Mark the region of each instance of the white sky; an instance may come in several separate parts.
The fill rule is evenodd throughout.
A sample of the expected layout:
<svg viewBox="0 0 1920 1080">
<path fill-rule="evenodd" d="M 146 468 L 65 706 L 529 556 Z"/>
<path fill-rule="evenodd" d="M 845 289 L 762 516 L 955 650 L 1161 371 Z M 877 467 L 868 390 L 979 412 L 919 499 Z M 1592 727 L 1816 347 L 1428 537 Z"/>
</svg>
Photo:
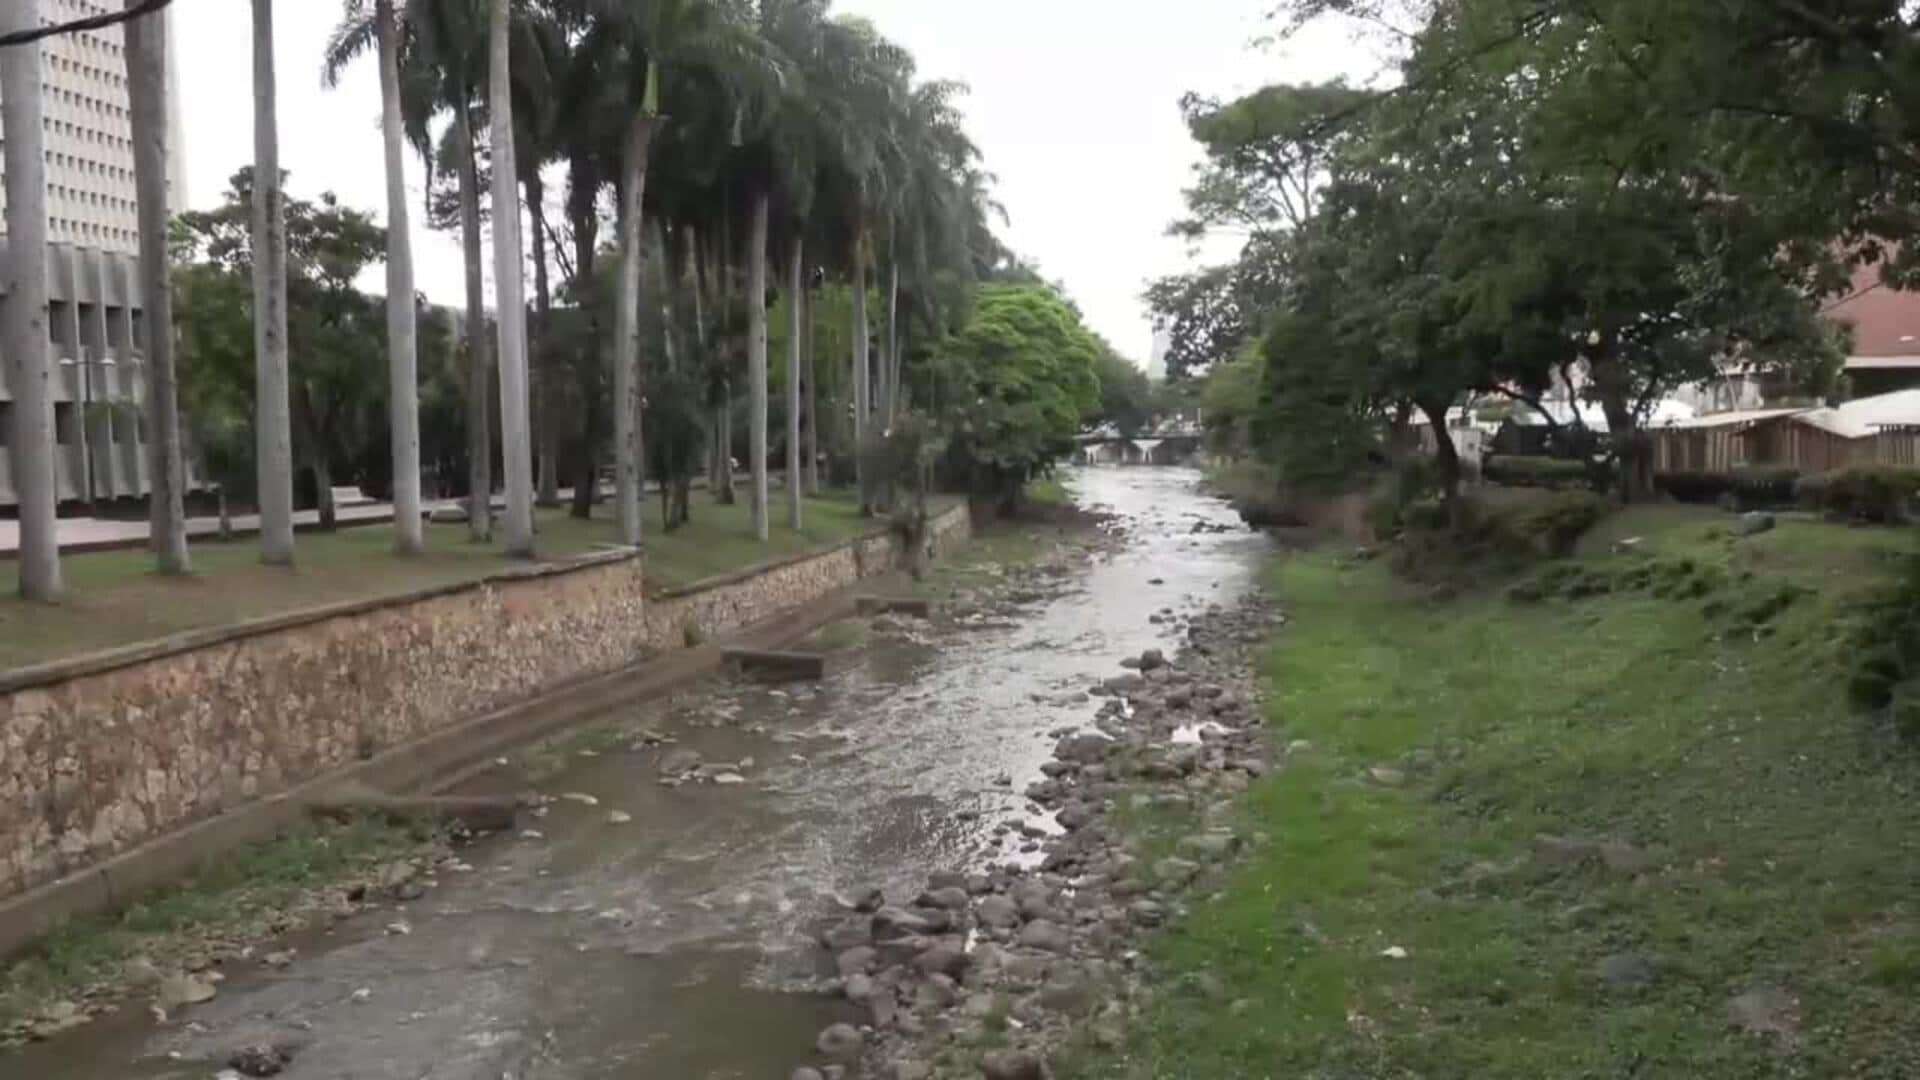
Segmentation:
<svg viewBox="0 0 1920 1080">
<path fill-rule="evenodd" d="M 1145 0 L 839 0 L 835 10 L 864 15 L 917 56 L 923 77 L 959 78 L 973 87 L 965 111 L 1011 219 L 1002 238 L 1068 289 L 1093 327 L 1139 363 L 1149 358 L 1152 328 L 1139 295 L 1149 280 L 1189 265 L 1185 243 L 1164 236 L 1166 224 L 1181 212 L 1181 191 L 1198 156 L 1179 117 L 1177 99 L 1188 90 L 1227 97 L 1273 82 L 1368 74 L 1374 64 L 1340 31 L 1319 32 L 1279 53 L 1251 44 L 1269 28 L 1260 18 L 1272 0 L 1189 0 L 1173 5 Z M 331 189 L 350 205 L 385 216 L 376 65 L 368 58 L 349 70 L 338 90 L 321 89 L 320 54 L 341 7 L 333 0 L 279 0 L 276 13 L 282 164 L 291 174 L 291 194 L 306 198 Z M 252 161 L 250 16 L 248 0 L 175 0 L 175 15 L 190 206 L 216 206 L 233 171 Z M 410 159 L 417 285 L 436 303 L 459 305 L 463 286 L 457 235 L 420 229 L 420 173 Z M 366 285 L 382 288 L 377 272 Z"/>
</svg>

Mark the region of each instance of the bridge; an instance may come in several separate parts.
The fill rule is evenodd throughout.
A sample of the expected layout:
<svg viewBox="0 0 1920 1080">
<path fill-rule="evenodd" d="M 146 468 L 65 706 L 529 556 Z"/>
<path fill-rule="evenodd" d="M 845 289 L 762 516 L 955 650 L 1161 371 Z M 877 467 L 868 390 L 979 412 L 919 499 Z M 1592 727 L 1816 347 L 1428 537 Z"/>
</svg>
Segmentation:
<svg viewBox="0 0 1920 1080">
<path fill-rule="evenodd" d="M 1169 465 L 1186 461 L 1198 453 L 1202 445 L 1202 433 L 1196 424 L 1164 425 L 1154 430 L 1122 435 L 1110 425 L 1076 436 L 1075 460 L 1080 464 Z"/>
</svg>

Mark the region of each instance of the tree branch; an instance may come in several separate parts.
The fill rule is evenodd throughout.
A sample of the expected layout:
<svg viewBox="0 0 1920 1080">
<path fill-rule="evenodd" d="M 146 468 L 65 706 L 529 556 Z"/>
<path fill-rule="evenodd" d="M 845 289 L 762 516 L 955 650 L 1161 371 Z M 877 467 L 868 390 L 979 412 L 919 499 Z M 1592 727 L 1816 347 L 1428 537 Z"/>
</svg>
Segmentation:
<svg viewBox="0 0 1920 1080">
<path fill-rule="evenodd" d="M 0 47 L 26 45 L 52 37 L 108 28 L 159 12 L 171 4 L 173 0 L 139 0 L 136 4 L 121 11 L 104 14 L 0 36 Z"/>
</svg>

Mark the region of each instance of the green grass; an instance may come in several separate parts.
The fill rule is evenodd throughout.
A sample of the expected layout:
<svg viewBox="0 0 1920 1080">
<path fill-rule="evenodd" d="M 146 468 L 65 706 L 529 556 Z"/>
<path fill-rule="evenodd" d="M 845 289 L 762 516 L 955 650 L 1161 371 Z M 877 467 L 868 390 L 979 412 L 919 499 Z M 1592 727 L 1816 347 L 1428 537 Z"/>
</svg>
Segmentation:
<svg viewBox="0 0 1920 1080">
<path fill-rule="evenodd" d="M 1265 661 L 1276 738 L 1314 743 L 1247 796 L 1247 828 L 1270 836 L 1231 877 L 1222 895 L 1155 943 L 1156 987 L 1177 988 L 1181 974 L 1211 970 L 1245 1006 L 1238 1012 L 1175 991 L 1159 994 L 1125 1054 L 1078 1060 L 1070 1075 L 1130 1077 L 1890 1077 L 1920 1075 L 1920 749 L 1888 739 L 1843 703 L 1840 635 L 1854 595 L 1881 582 L 1899 534 L 1790 522 L 1757 539 L 1725 539 L 1729 518 L 1658 510 L 1623 515 L 1590 541 L 1584 562 L 1612 567 L 1638 556 L 1604 554 L 1613 539 L 1636 534 L 1662 558 L 1690 557 L 1822 589 L 1781 614 L 1771 637 L 1728 634 L 1693 601 L 1662 600 L 1641 591 L 1515 607 L 1493 593 L 1440 605 L 1409 602 L 1382 567 L 1311 554 L 1279 563 L 1274 584 L 1293 620 Z M 1531 854 L 1539 834 L 1627 841 L 1653 856 L 1644 873 L 1548 865 Z M 1731 1029 L 1728 1000 L 1756 985 L 1777 986 L 1798 998 L 1802 1022 L 1789 1040 Z M 1607 987 L 1596 965 L 1621 953 L 1653 957 L 1658 976 L 1640 990 Z M 1362 778 L 1377 763 L 1405 770 L 1405 787 L 1385 788 Z M 1149 845 L 1186 823 L 1144 821 Z"/>
<path fill-rule="evenodd" d="M 426 554 L 406 560 L 393 555 L 391 526 L 369 526 L 330 533 L 301 533 L 297 539 L 297 568 L 290 570 L 260 566 L 254 542 L 197 543 L 193 550 L 196 574 L 175 580 L 154 575 L 147 552 L 135 550 L 70 555 L 62 560 L 69 595 L 53 608 L 17 599 L 17 563 L 0 563 L 0 671 L 197 629 L 350 600 L 367 599 L 479 578 L 512 565 L 495 545 L 471 544 L 464 525 L 429 526 Z M 763 545 L 752 536 L 747 502 L 722 507 L 696 494 L 691 524 L 670 534 L 661 530 L 659 501 L 648 501 L 645 522 L 649 587 L 663 589 L 843 540 L 881 525 L 860 517 L 852 500 L 834 495 L 808 500 L 802 532 L 786 529 L 784 507 L 776 501 L 769 541 Z M 537 521 L 539 555 L 555 559 L 578 555 L 615 541 L 615 527 L 603 505 L 591 521 L 578 521 L 559 510 L 540 512 Z"/>
<path fill-rule="evenodd" d="M 111 1000 L 131 989 L 122 972 L 130 959 L 144 958 L 165 974 L 233 952 L 238 945 L 262 943 L 293 929 L 325 906 L 322 890 L 340 888 L 350 881 L 373 879 L 384 863 L 418 853 L 432 842 L 433 834 L 423 827 L 393 825 L 381 820 L 361 819 L 349 823 L 302 825 L 278 838 L 208 864 L 192 879 L 154 893 L 117 916 L 80 919 L 52 932 L 31 948 L 0 967 L 0 1043 L 17 1022 L 31 1018 L 52 1001 Z"/>
</svg>

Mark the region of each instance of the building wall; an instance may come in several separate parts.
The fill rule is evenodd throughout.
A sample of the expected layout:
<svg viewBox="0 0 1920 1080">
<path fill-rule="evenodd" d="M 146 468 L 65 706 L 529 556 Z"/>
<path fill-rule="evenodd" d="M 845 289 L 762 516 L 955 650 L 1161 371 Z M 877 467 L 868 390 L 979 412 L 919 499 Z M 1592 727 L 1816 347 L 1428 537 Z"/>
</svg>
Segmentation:
<svg viewBox="0 0 1920 1080">
<path fill-rule="evenodd" d="M 0 899 L 83 869 L 163 833 L 225 812 L 494 709 L 529 699 L 556 683 L 613 671 L 687 644 L 689 624 L 710 641 L 892 568 L 902 553 L 888 533 L 655 598 L 645 596 L 641 558 L 618 554 L 405 597 L 262 621 L 0 677 Z M 965 541 L 971 526 L 962 504 L 935 517 L 928 543 L 938 553 Z"/>
</svg>

